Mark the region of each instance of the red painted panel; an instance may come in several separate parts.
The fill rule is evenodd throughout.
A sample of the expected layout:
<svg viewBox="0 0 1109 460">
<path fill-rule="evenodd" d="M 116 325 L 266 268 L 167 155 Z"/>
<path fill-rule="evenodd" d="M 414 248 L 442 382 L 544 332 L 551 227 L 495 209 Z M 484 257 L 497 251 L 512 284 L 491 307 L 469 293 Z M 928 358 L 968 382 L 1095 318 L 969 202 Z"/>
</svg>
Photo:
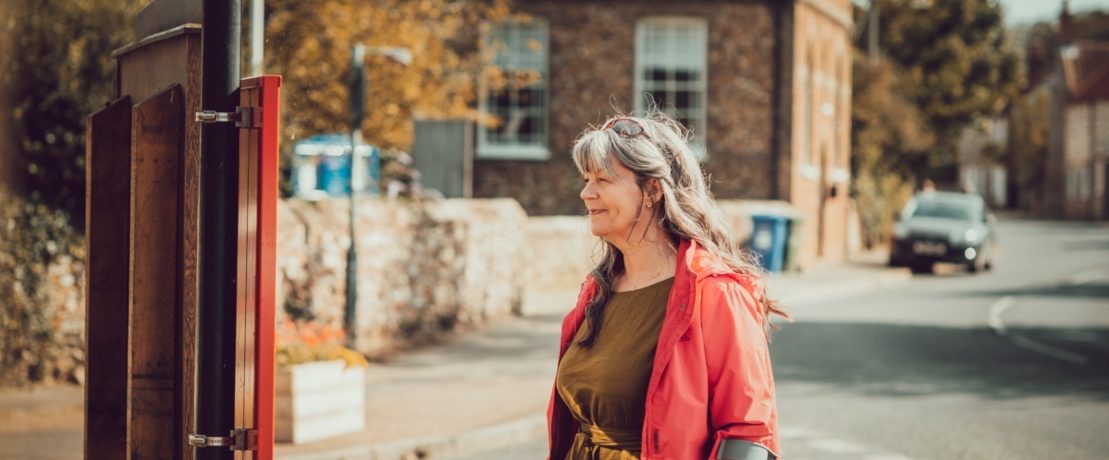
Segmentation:
<svg viewBox="0 0 1109 460">
<path fill-rule="evenodd" d="M 276 264 L 276 241 L 278 181 L 279 101 L 280 76 L 262 76 L 254 78 L 261 82 L 261 116 L 259 164 L 258 249 L 258 277 L 257 314 L 258 324 L 256 335 L 255 419 L 259 432 L 257 460 L 273 460 L 274 430 L 275 330 Z"/>
</svg>

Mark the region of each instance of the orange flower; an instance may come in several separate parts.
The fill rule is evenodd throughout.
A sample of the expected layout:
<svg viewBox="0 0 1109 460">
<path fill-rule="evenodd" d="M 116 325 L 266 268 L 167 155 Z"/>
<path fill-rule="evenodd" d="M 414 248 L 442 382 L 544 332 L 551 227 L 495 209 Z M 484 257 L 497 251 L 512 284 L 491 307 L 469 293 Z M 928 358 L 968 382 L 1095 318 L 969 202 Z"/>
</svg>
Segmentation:
<svg viewBox="0 0 1109 460">
<path fill-rule="evenodd" d="M 313 361 L 320 361 L 340 359 L 344 360 L 348 366 L 363 366 L 367 365 L 363 356 L 356 351 L 343 347 L 345 333 L 341 327 L 324 324 L 313 321 L 298 323 L 286 317 L 276 332 L 277 362 L 279 366 L 284 366 Z"/>
</svg>

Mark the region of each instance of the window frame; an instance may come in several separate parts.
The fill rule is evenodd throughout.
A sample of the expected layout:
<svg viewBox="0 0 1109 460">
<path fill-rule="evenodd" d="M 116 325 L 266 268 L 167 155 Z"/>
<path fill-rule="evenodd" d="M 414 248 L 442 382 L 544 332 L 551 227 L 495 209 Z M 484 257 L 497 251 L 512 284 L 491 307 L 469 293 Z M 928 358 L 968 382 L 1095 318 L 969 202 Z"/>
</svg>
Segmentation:
<svg viewBox="0 0 1109 460">
<path fill-rule="evenodd" d="M 542 17 L 532 17 L 523 21 L 509 20 L 497 23 L 486 23 L 482 35 L 482 47 L 488 46 L 496 27 L 511 23 L 533 25 L 540 29 L 542 52 L 541 66 L 543 103 L 541 109 L 544 113 L 542 127 L 543 141 L 536 143 L 499 143 L 490 141 L 486 127 L 482 122 L 477 124 L 475 159 L 484 160 L 521 160 L 544 161 L 550 159 L 550 80 L 549 76 L 550 60 L 550 30 L 549 21 Z M 489 114 L 490 89 L 483 71 L 479 78 L 478 99 L 478 110 L 483 119 Z M 492 66 L 497 59 L 494 55 Z"/>
<path fill-rule="evenodd" d="M 709 98 L 708 78 L 709 66 L 708 58 L 710 37 L 708 20 L 702 17 L 692 16 L 668 15 L 664 16 L 646 16 L 639 18 L 636 22 L 633 65 L 633 108 L 636 113 L 644 113 L 648 106 L 644 96 L 645 88 L 643 72 L 646 61 L 645 41 L 650 26 L 694 26 L 702 39 L 700 61 L 700 76 L 695 89 L 700 95 L 696 114 L 697 123 L 693 127 L 693 137 L 689 143 L 699 161 L 704 162 L 709 159 L 707 151 L 707 109 Z M 668 107 L 660 107 L 661 111 L 672 115 Z"/>
</svg>

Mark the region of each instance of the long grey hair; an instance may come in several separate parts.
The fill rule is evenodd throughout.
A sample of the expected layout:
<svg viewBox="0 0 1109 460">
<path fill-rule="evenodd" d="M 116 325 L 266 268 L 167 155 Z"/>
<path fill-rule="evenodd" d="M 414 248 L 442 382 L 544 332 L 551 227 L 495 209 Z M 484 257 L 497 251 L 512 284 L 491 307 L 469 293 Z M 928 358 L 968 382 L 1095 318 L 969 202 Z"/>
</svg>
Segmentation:
<svg viewBox="0 0 1109 460">
<path fill-rule="evenodd" d="M 672 118 L 655 109 L 643 117 L 617 116 L 600 126 L 588 129 L 576 139 L 570 154 L 580 174 L 602 170 L 611 173 L 611 161 L 617 161 L 635 173 L 637 184 L 642 191 L 650 179 L 657 179 L 661 190 L 662 199 L 650 209 L 650 219 L 659 219 L 662 228 L 673 244 L 682 239 L 691 240 L 721 260 L 736 273 L 763 276 L 765 272 L 756 262 L 752 254 L 735 241 L 711 194 L 698 160 L 688 142 L 689 132 Z M 594 342 L 600 327 L 603 309 L 612 297 L 615 278 L 624 272 L 623 256 L 612 243 L 602 240 L 602 259 L 591 273 L 599 287 L 586 309 L 588 333 L 578 344 L 589 348 Z M 628 136 L 604 127 L 617 118 L 632 120 L 644 129 L 646 135 Z M 769 314 L 775 314 L 788 318 L 788 314 L 763 292 L 760 308 L 764 327 L 770 330 Z"/>
</svg>

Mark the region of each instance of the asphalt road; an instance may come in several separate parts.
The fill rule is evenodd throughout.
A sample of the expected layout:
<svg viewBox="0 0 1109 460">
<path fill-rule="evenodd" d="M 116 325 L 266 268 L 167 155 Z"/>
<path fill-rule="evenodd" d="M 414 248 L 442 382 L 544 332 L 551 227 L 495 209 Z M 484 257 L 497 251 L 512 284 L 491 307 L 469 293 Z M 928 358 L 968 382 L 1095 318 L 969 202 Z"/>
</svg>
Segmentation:
<svg viewBox="0 0 1109 460">
<path fill-rule="evenodd" d="M 783 456 L 791 460 L 886 459 L 1109 459 L 1109 224 L 1002 220 L 998 229 L 1003 249 L 994 272 L 971 275 L 956 267 L 938 266 L 936 274 L 915 276 L 907 285 L 824 302 L 814 301 L 792 307 L 798 320 L 776 332 L 772 348 L 778 392 Z M 545 440 L 476 455 L 473 459 L 520 459 L 545 457 Z"/>
</svg>

